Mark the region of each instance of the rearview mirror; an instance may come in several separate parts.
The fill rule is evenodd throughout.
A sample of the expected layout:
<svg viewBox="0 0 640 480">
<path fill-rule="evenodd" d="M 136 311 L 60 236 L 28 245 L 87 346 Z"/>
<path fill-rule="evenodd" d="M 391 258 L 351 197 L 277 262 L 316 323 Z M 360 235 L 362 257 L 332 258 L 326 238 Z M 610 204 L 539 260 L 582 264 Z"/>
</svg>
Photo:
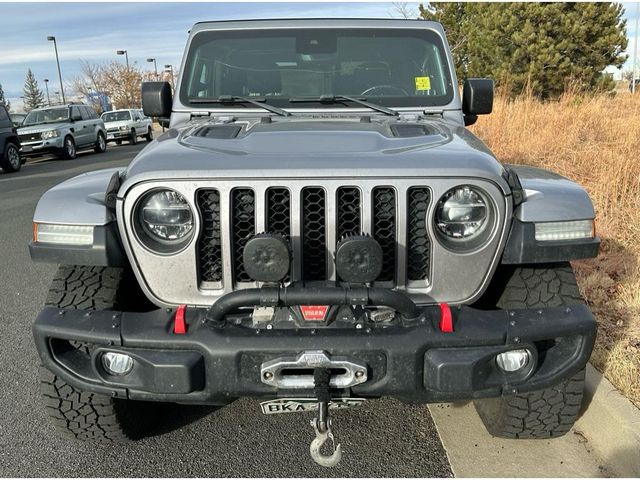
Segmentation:
<svg viewBox="0 0 640 480">
<path fill-rule="evenodd" d="M 166 118 L 170 116 L 172 108 L 172 96 L 170 82 L 155 81 L 150 82 L 142 82 L 142 97 L 143 111 L 146 116 L 155 117 Z"/>
<path fill-rule="evenodd" d="M 465 80 L 463 88 L 462 108 L 465 119 L 465 125 L 472 125 L 477 119 L 477 115 L 490 114 L 492 111 L 494 92 L 494 84 L 493 80 L 485 78 L 471 78 Z"/>
</svg>

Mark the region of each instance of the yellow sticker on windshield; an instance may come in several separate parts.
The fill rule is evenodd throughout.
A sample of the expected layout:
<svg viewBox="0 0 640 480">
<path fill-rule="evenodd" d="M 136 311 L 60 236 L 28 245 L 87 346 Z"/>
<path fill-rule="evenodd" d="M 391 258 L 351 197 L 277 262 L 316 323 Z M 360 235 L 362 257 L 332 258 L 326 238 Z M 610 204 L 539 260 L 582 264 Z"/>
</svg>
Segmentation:
<svg viewBox="0 0 640 480">
<path fill-rule="evenodd" d="M 415 80 L 416 90 L 420 91 L 429 90 L 431 89 L 430 78 L 431 77 L 425 76 L 423 77 L 415 77 Z"/>
</svg>

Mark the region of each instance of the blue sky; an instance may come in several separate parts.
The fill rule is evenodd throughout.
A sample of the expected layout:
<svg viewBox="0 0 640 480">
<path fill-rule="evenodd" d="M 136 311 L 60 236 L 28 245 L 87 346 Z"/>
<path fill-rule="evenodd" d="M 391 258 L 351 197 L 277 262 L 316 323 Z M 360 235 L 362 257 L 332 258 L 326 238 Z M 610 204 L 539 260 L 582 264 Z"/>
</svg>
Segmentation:
<svg viewBox="0 0 640 480">
<path fill-rule="evenodd" d="M 102 62 L 116 59 L 124 62 L 124 57 L 115 55 L 116 50 L 123 49 L 129 51 L 129 60 L 149 69 L 153 66 L 145 61 L 150 57 L 156 57 L 159 67 L 165 64 L 179 65 L 189 29 L 196 21 L 255 18 L 320 17 L 358 17 L 381 18 L 397 17 L 398 13 L 392 3 L 190 3 L 100 3 L 80 2 L 76 3 L 3 3 L 1 7 L 3 20 L 0 32 L 0 81 L 8 98 L 17 106 L 28 67 L 32 70 L 44 91 L 44 78 L 50 78 L 50 91 L 59 90 L 53 45 L 46 37 L 53 34 L 57 38 L 64 84 L 79 74 L 79 60 Z M 628 24 L 629 52 L 633 53 L 636 4 L 626 3 Z M 408 7 L 417 11 L 417 3 L 409 2 Z"/>
</svg>

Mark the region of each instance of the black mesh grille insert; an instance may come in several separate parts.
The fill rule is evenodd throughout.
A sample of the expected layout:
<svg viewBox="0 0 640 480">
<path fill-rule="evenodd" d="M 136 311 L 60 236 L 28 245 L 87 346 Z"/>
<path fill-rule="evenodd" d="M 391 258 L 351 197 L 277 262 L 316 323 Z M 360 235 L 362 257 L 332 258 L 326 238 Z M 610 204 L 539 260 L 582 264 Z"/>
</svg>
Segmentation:
<svg viewBox="0 0 640 480">
<path fill-rule="evenodd" d="M 428 236 L 426 221 L 426 216 L 430 201 L 430 193 L 428 188 L 422 187 L 413 187 L 408 190 L 407 205 L 407 276 L 408 280 L 427 280 L 429 275 L 430 249 L 430 240 Z"/>
<path fill-rule="evenodd" d="M 238 282 L 251 282 L 252 280 L 246 272 L 243 262 L 243 250 L 246 243 L 249 239 L 255 235 L 255 197 L 253 189 L 234 189 L 232 192 L 231 204 L 232 216 L 231 228 L 232 226 L 232 250 L 234 273 L 235 280 Z"/>
<path fill-rule="evenodd" d="M 381 246 L 383 253 L 383 262 L 382 271 L 377 280 L 378 281 L 395 281 L 396 263 L 396 199 L 395 190 L 390 187 L 378 187 L 373 190 L 373 203 L 372 236 Z"/>
<path fill-rule="evenodd" d="M 220 197 L 218 190 L 208 189 L 197 191 L 197 204 L 202 222 L 202 231 L 197 245 L 199 262 L 199 273 L 200 281 L 207 282 L 218 282 L 222 281 L 222 260 L 221 239 L 220 216 Z"/>
<path fill-rule="evenodd" d="M 291 209 L 290 192 L 287 188 L 278 187 L 267 189 L 267 201 L 266 232 L 271 233 L 279 234 L 289 239 L 291 230 Z"/>
<path fill-rule="evenodd" d="M 307 187 L 302 190 L 302 229 L 303 257 L 303 277 L 305 281 L 321 280 L 325 280 L 327 275 L 326 266 L 326 232 L 325 228 L 326 218 L 326 200 L 324 188 L 318 187 Z"/>
<path fill-rule="evenodd" d="M 356 187 L 340 187 L 337 191 L 337 217 L 336 234 L 338 241 L 346 235 L 355 235 L 361 233 L 361 209 L 360 190 Z"/>
</svg>

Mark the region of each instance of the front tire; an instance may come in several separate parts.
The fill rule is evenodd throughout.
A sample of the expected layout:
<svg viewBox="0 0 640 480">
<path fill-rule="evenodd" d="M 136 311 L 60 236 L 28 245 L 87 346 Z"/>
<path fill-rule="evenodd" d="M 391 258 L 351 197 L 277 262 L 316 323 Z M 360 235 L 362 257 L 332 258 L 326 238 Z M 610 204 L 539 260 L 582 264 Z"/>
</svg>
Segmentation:
<svg viewBox="0 0 640 480">
<path fill-rule="evenodd" d="M 94 152 L 97 153 L 103 153 L 106 151 L 107 147 L 107 143 L 104 135 L 102 132 L 98 132 L 96 143 L 94 148 Z"/>
<path fill-rule="evenodd" d="M 71 160 L 76 158 L 77 154 L 75 142 L 71 136 L 64 137 L 65 138 L 61 155 L 62 159 Z"/>
<path fill-rule="evenodd" d="M 48 415 L 60 433 L 83 440 L 91 440 L 103 442 L 124 442 L 144 437 L 159 419 L 155 417 L 155 405 L 145 402 L 117 399 L 102 395 L 81 391 L 70 385 L 42 366 L 39 373 L 40 389 Z M 123 308 L 128 304 L 140 302 L 140 298 L 134 298 L 132 292 L 139 293 L 129 272 L 121 268 L 77 266 L 62 266 L 57 271 L 48 294 L 46 305 L 64 309 L 110 310 Z M 92 346 L 77 344 L 76 348 L 88 354 Z"/>
<path fill-rule="evenodd" d="M 19 151 L 18 147 L 13 143 L 7 142 L 5 147 L 4 154 L 0 159 L 0 166 L 5 173 L 9 173 L 18 172 L 21 168 L 22 162 Z"/>
<path fill-rule="evenodd" d="M 585 369 L 553 387 L 544 390 L 494 398 L 473 400 L 476 410 L 490 434 L 497 437 L 526 439 L 553 438 L 567 434 L 577 419 L 582 405 L 585 377 Z M 537 308 L 575 305 L 584 303 L 579 291 L 573 271 L 569 263 L 514 268 L 507 272 L 501 272 L 509 277 L 501 292 L 497 292 L 496 308 L 507 309 Z"/>
</svg>

